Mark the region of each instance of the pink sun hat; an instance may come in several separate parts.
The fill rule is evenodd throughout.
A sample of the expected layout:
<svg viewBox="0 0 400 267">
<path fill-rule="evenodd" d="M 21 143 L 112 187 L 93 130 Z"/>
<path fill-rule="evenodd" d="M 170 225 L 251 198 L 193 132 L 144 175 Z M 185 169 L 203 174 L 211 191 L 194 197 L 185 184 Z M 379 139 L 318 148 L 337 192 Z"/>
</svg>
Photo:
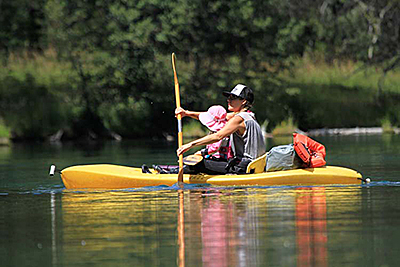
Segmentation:
<svg viewBox="0 0 400 267">
<path fill-rule="evenodd" d="M 224 127 L 227 121 L 226 117 L 227 113 L 224 107 L 223 107 L 219 105 L 216 105 L 212 106 L 205 112 L 200 113 L 199 118 L 200 122 L 211 130 L 215 132 L 218 131 Z"/>
</svg>

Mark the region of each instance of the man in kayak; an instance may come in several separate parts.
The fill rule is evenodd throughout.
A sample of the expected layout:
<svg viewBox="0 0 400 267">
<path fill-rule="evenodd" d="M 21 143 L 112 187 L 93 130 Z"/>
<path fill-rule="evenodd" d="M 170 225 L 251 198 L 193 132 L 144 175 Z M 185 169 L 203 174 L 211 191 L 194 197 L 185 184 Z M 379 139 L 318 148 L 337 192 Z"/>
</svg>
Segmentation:
<svg viewBox="0 0 400 267">
<path fill-rule="evenodd" d="M 228 110 L 232 112 L 231 117 L 223 128 L 219 131 L 188 143 L 177 149 L 177 155 L 179 156 L 193 147 L 211 144 L 219 141 L 230 135 L 231 144 L 234 158 L 228 161 L 228 163 L 205 159 L 201 162 L 193 167 L 194 171 L 210 174 L 245 173 L 247 165 L 253 160 L 265 153 L 265 141 L 260 126 L 255 119 L 254 113 L 248 111 L 252 106 L 254 99 L 254 95 L 252 89 L 242 84 L 238 84 L 229 92 L 226 91 L 222 94 L 227 97 Z M 176 117 L 179 113 L 183 117 L 187 116 L 198 119 L 201 112 L 190 111 L 179 108 L 175 111 Z"/>
</svg>

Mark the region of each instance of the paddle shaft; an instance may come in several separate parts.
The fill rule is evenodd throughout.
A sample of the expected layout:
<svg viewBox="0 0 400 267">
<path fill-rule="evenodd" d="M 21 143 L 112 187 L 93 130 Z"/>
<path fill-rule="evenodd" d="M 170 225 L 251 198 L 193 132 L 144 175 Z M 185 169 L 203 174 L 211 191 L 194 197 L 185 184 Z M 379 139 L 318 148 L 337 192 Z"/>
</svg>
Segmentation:
<svg viewBox="0 0 400 267">
<path fill-rule="evenodd" d="M 179 85 L 176 68 L 176 64 L 175 53 L 172 53 L 172 63 L 174 75 L 175 92 L 176 108 L 180 108 L 180 94 Z M 178 147 L 180 148 L 183 144 L 183 143 L 182 120 L 181 122 L 182 117 L 179 113 L 177 117 L 178 125 Z M 178 182 L 183 182 L 183 157 L 182 153 L 179 157 L 179 167 Z"/>
</svg>

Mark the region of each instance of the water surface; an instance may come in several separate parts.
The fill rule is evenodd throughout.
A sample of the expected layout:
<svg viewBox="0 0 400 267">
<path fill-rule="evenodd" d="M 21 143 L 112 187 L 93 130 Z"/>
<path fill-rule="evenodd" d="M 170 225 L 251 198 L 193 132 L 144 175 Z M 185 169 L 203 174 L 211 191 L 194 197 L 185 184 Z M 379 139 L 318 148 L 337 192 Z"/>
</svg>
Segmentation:
<svg viewBox="0 0 400 267">
<path fill-rule="evenodd" d="M 400 234 L 398 227 L 400 220 L 400 165 L 400 136 L 392 135 L 377 136 L 316 137 L 327 146 L 327 164 L 351 167 L 374 180 L 368 185 L 311 187 L 291 186 L 247 187 L 213 187 L 209 185 L 186 185 L 182 192 L 176 187 L 161 186 L 137 189 L 109 190 L 66 190 L 58 176 L 51 178 L 47 175 L 48 167 L 54 163 L 61 168 L 72 165 L 95 163 L 111 163 L 132 166 L 159 164 L 176 164 L 175 144 L 145 140 L 115 143 L 75 145 L 71 144 L 21 144 L 0 148 L 0 257 L 4 266 L 175 266 L 184 264 L 188 266 L 322 266 L 336 265 L 359 266 L 396 266 Z M 291 138 L 268 140 L 269 147 L 282 143 L 289 143 Z"/>
</svg>

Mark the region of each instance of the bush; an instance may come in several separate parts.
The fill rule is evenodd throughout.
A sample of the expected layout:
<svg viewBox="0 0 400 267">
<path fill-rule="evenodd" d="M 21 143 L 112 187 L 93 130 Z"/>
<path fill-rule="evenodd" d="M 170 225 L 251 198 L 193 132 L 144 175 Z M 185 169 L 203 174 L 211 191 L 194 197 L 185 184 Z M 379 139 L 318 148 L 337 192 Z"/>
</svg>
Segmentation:
<svg viewBox="0 0 400 267">
<path fill-rule="evenodd" d="M 283 121 L 277 126 L 276 126 L 272 132 L 272 133 L 274 136 L 285 135 L 292 135 L 292 133 L 296 131 L 297 127 L 294 123 L 292 117 L 289 117 L 287 120 Z"/>
<path fill-rule="evenodd" d="M 8 138 L 6 139 L 10 138 L 10 129 L 4 124 L 3 119 L 0 118 L 0 138 Z"/>
<path fill-rule="evenodd" d="M 191 120 L 183 124 L 183 137 L 188 138 L 197 138 L 205 136 L 208 132 L 208 129 L 204 126 L 202 125 L 200 121 L 196 120 L 190 119 Z"/>
<path fill-rule="evenodd" d="M 136 100 L 131 97 L 129 97 L 126 101 L 114 104 L 104 104 L 100 106 L 99 110 L 99 114 L 106 128 L 119 134 L 124 137 L 148 137 L 152 135 L 147 131 L 151 128 L 150 121 L 151 111 L 150 106 L 144 99 Z"/>
<path fill-rule="evenodd" d="M 324 60 L 318 60 L 312 61 L 310 58 L 306 57 L 302 59 L 297 59 L 291 72 L 283 72 L 279 75 L 286 92 L 277 102 L 282 106 L 287 106 L 301 130 L 306 130 L 314 128 L 365 127 L 379 126 L 383 117 L 389 116 L 391 122 L 397 123 L 400 115 L 396 108 L 400 103 L 400 92 L 396 91 L 396 83 L 386 87 L 389 92 L 382 94 L 378 97 L 378 82 L 381 72 L 376 69 L 363 69 L 363 71 L 358 71 L 360 66 L 357 62 L 345 61 L 334 61 L 332 65 L 326 64 Z M 388 81 L 399 74 L 397 73 L 391 73 L 387 78 Z M 297 92 L 294 94 L 289 92 Z"/>
<path fill-rule="evenodd" d="M 64 127 L 68 113 L 68 109 L 58 95 L 53 93 L 51 88 L 38 84 L 35 79 L 31 74 L 27 74 L 22 80 L 9 75 L 0 81 L 0 88 L 1 108 L 0 113 L 4 119 L 5 124 L 11 129 L 13 139 L 42 139 L 54 133 L 59 129 Z"/>
</svg>

